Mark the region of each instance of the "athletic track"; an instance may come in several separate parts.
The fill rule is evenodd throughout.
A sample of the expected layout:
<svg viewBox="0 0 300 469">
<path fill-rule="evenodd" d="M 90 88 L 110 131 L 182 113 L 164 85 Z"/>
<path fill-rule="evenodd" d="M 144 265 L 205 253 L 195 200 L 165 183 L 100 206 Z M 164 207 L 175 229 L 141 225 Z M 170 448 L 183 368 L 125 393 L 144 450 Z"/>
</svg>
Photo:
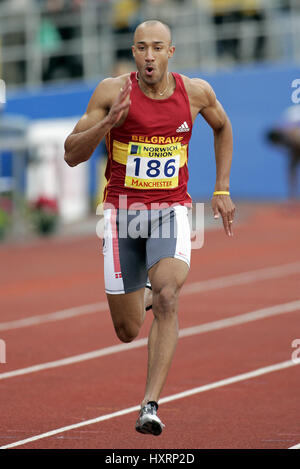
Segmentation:
<svg viewBox="0 0 300 469">
<path fill-rule="evenodd" d="M 130 344 L 121 344 L 115 336 L 105 300 L 100 243 L 96 236 L 54 238 L 20 245 L 3 245 L 0 249 L 0 338 L 6 342 L 6 363 L 0 363 L 0 448 L 33 448 L 180 449 L 209 448 L 288 448 L 300 446 L 300 366 L 300 352 L 291 343 L 300 337 L 300 208 L 283 205 L 253 206 L 246 216 L 242 204 L 238 209 L 233 239 L 226 237 L 222 228 L 206 231 L 204 248 L 192 251 L 192 268 L 180 298 L 180 337 L 174 361 L 161 397 L 159 414 L 166 426 L 162 435 L 158 437 L 137 434 L 134 429 L 139 404 L 143 396 L 146 373 L 146 339 L 151 321 L 150 311 L 138 338 Z M 291 360 L 294 351 L 299 359 Z"/>
</svg>

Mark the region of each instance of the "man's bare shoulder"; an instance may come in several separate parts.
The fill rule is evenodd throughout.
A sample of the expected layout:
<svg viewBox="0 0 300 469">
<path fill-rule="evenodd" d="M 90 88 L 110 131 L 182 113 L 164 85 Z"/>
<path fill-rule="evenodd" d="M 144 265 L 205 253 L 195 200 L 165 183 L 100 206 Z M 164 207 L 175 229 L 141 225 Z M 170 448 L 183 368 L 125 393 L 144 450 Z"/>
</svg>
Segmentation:
<svg viewBox="0 0 300 469">
<path fill-rule="evenodd" d="M 190 78 L 186 76 L 182 75 L 181 76 L 191 103 L 198 106 L 200 110 L 201 109 L 212 105 L 215 103 L 216 97 L 212 87 L 208 82 L 200 78 Z"/>
<path fill-rule="evenodd" d="M 94 91 L 94 92 L 90 101 L 90 107 L 101 107 L 110 108 L 113 102 L 116 98 L 118 94 L 130 76 L 130 72 L 116 77 L 109 77 L 104 79 L 100 82 L 98 84 Z"/>
<path fill-rule="evenodd" d="M 98 87 L 102 87 L 107 89 L 107 90 L 111 88 L 113 89 L 115 88 L 122 87 L 126 82 L 129 77 L 130 79 L 130 73 L 128 73 L 114 77 L 110 77 L 106 78 L 99 83 L 98 86 Z"/>
</svg>

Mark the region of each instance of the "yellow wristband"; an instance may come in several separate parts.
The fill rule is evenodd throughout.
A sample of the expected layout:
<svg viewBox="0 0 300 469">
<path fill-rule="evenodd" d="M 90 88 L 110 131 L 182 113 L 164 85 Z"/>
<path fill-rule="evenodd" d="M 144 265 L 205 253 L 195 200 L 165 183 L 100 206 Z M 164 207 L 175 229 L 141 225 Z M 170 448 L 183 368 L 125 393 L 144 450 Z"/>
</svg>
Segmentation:
<svg viewBox="0 0 300 469">
<path fill-rule="evenodd" d="M 228 195 L 229 197 L 230 193 L 229 191 L 216 191 L 212 194 L 215 195 Z"/>
</svg>

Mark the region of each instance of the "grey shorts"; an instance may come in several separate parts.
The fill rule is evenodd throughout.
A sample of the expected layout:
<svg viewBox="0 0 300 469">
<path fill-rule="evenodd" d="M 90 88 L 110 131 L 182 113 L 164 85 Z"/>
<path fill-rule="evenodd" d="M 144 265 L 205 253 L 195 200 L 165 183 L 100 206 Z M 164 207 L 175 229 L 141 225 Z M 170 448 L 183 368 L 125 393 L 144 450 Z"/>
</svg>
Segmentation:
<svg viewBox="0 0 300 469">
<path fill-rule="evenodd" d="M 180 205 L 161 210 L 149 210 L 131 211 L 115 209 L 105 209 L 104 214 L 104 233 L 103 244 L 105 291 L 109 294 L 122 294 L 135 291 L 146 286 L 148 278 L 148 270 L 162 258 L 177 258 L 190 265 L 191 244 L 190 235 L 190 227 L 187 207 Z"/>
</svg>

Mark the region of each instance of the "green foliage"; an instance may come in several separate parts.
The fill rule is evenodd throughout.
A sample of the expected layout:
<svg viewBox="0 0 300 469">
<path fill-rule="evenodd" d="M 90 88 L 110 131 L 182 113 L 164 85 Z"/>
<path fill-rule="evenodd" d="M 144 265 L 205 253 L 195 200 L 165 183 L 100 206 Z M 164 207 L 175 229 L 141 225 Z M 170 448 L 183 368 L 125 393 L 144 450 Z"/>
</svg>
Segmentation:
<svg viewBox="0 0 300 469">
<path fill-rule="evenodd" d="M 6 231 L 9 225 L 10 218 L 8 214 L 0 207 L 0 240 L 4 238 L 5 236 Z"/>
</svg>

